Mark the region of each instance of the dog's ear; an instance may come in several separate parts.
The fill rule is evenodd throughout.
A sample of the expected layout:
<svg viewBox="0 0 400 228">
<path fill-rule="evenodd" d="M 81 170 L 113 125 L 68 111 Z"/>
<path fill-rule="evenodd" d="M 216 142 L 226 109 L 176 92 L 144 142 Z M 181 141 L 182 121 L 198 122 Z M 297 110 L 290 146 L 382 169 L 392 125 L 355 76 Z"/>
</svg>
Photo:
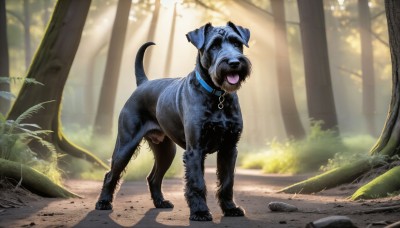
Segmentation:
<svg viewBox="0 0 400 228">
<path fill-rule="evenodd" d="M 248 45 L 248 42 L 250 38 L 250 33 L 249 29 L 245 28 L 241 26 L 237 26 L 233 23 L 230 20 L 227 24 L 227 26 L 231 27 L 237 34 L 239 34 L 243 41 L 243 43 L 246 47 L 250 47 Z"/>
<path fill-rule="evenodd" d="M 211 23 L 208 23 L 203 26 L 197 29 L 186 34 L 186 36 L 189 42 L 191 42 L 198 50 L 202 49 L 205 43 L 205 39 L 206 33 L 208 28 L 212 26 Z"/>
</svg>

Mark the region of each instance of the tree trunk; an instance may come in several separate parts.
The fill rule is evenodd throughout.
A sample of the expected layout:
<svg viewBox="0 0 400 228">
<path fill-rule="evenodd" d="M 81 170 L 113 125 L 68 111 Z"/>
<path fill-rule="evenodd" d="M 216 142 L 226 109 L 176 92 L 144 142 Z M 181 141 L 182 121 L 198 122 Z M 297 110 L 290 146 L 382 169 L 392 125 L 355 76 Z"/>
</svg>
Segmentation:
<svg viewBox="0 0 400 228">
<path fill-rule="evenodd" d="M 62 132 L 60 116 L 60 111 L 63 89 L 66 81 L 75 55 L 80 41 L 81 35 L 91 1 L 59 0 L 56 5 L 54 12 L 46 32 L 27 74 L 27 78 L 31 78 L 44 84 L 43 86 L 24 84 L 7 118 L 8 119 L 14 120 L 30 107 L 43 102 L 53 100 L 54 102 L 48 104 L 40 111 L 25 121 L 27 123 L 33 123 L 38 125 L 43 129 L 54 131 L 45 139 L 54 144 L 60 153 L 64 153 L 83 158 L 107 168 L 107 165 L 91 153 L 72 144 L 66 140 Z M 45 157 L 48 155 L 45 150 L 41 145 L 33 144 L 29 146 L 37 148 L 33 150 L 40 156 Z"/>
<path fill-rule="evenodd" d="M 171 66 L 173 57 L 174 41 L 175 34 L 176 20 L 177 15 L 176 8 L 177 3 L 175 3 L 173 13 L 171 26 L 169 40 L 167 55 L 166 60 L 166 65 L 165 74 L 166 76 L 170 76 L 171 72 Z"/>
<path fill-rule="evenodd" d="M 382 155 L 386 156 L 387 163 L 391 161 L 391 157 L 400 155 L 400 117 L 399 113 L 400 105 L 400 73 L 398 69 L 400 69 L 400 13 L 400 1 L 396 0 L 385 0 L 385 6 L 388 25 L 389 40 L 390 46 L 392 66 L 392 95 L 387 118 L 381 135 L 376 144 L 371 150 L 371 155 Z M 287 193 L 296 192 L 302 189 L 313 189 L 314 192 L 316 188 L 321 190 L 351 181 L 366 171 L 368 171 L 368 165 L 372 168 L 382 165 L 381 156 L 377 157 L 373 156 L 371 158 L 361 162 L 354 162 L 350 165 L 333 170 L 299 183 L 295 184 L 284 189 L 282 191 Z M 360 199 L 384 197 L 393 192 L 398 192 L 400 189 L 400 170 L 398 166 L 386 172 L 360 188 L 350 198 L 355 200 Z M 342 182 L 331 177 L 332 173 L 339 173 L 338 177 L 350 175 L 353 177 Z M 351 171 L 340 174 L 339 170 L 348 169 Z M 362 168 L 360 172 L 357 171 L 360 167 Z M 358 173 L 359 175 L 352 175 Z M 301 192 L 307 192 L 302 190 Z"/>
<path fill-rule="evenodd" d="M 146 42 L 150 41 L 153 42 L 155 41 L 155 32 L 157 28 L 158 20 L 159 16 L 160 6 L 161 5 L 160 0 L 155 0 L 155 5 L 154 10 L 151 21 L 149 31 Z M 144 64 L 144 68 L 148 73 L 151 60 L 152 53 L 152 49 L 150 47 L 150 49 L 146 51 L 146 54 Z"/>
<path fill-rule="evenodd" d="M 29 0 L 24 0 L 24 32 L 25 52 L 25 59 L 26 71 L 28 71 L 31 62 L 32 54 L 31 48 L 30 29 L 30 23 L 31 25 L 30 18 L 30 11 Z"/>
<path fill-rule="evenodd" d="M 329 63 L 327 41 L 326 37 L 323 1 L 298 0 L 301 36 L 303 50 L 305 74 L 306 87 L 308 110 L 310 119 L 318 121 L 321 120 L 325 123 L 322 126 L 322 130 L 331 129 L 338 131 L 338 124 L 332 86 Z"/>
<path fill-rule="evenodd" d="M 378 163 L 374 161 L 370 163 L 368 159 L 365 159 L 360 161 L 337 168 L 316 176 L 292 185 L 280 190 L 280 192 L 290 193 L 291 194 L 296 193 L 309 194 L 319 192 L 325 189 L 333 188 L 342 184 L 352 182 L 361 175 L 375 167 Z"/>
<path fill-rule="evenodd" d="M 8 51 L 7 30 L 7 22 L 6 15 L 5 0 L 0 0 L 0 77 L 9 77 L 9 55 Z M 10 105 L 10 100 L 2 97 L 0 95 L 0 113 L 4 115 L 4 117 L 7 113 L 9 109 Z M 10 92 L 10 87 L 8 83 L 0 83 L 0 91 L 6 92 Z"/>
<path fill-rule="evenodd" d="M 351 196 L 351 200 L 368 199 L 384 197 L 388 197 L 388 193 L 397 192 L 400 188 L 400 166 L 396 166 L 383 174 L 379 176 L 360 188 Z"/>
<path fill-rule="evenodd" d="M 371 17 L 368 4 L 368 0 L 359 0 L 358 5 L 360 29 L 361 49 L 361 61 L 362 79 L 363 107 L 363 113 L 365 117 L 368 130 L 371 135 L 375 135 L 376 134 L 374 114 L 375 112 L 375 85 L 374 81 L 373 52 L 372 46 L 371 23 Z"/>
<path fill-rule="evenodd" d="M 111 135 L 112 131 L 114 107 L 119 75 L 120 68 L 128 20 L 131 4 L 131 0 L 119 0 L 118 4 L 109 46 L 106 66 L 101 89 L 100 91 L 100 95 L 94 127 L 95 135 L 103 136 L 107 136 Z"/>
<path fill-rule="evenodd" d="M 7 160 L 0 158 L 0 176 L 5 176 L 9 178 L 17 181 L 21 181 L 22 186 L 26 188 L 32 192 L 39 195 L 47 197 L 59 197 L 64 198 L 75 197 L 79 197 L 79 196 L 69 191 L 60 185 L 56 184 L 43 174 L 29 167 L 19 163 L 13 161 Z"/>
<path fill-rule="evenodd" d="M 290 66 L 289 55 L 287 40 L 285 16 L 284 1 L 280 0 L 271 0 L 271 5 L 274 16 L 275 51 L 275 57 L 277 73 L 278 89 L 280 101 L 280 106 L 283 120 L 287 136 L 297 139 L 302 139 L 305 135 L 305 131 L 302 125 L 296 105 L 293 89 Z"/>
<path fill-rule="evenodd" d="M 400 154 L 400 117 L 399 113 L 400 105 L 400 71 L 397 69 L 400 69 L 400 16 L 398 13 L 400 10 L 400 1 L 394 0 L 385 0 L 385 5 L 388 28 L 392 67 L 392 95 L 387 118 L 383 129 L 381 135 L 376 144 L 371 151 L 372 154 L 381 154 L 391 156 Z"/>
</svg>

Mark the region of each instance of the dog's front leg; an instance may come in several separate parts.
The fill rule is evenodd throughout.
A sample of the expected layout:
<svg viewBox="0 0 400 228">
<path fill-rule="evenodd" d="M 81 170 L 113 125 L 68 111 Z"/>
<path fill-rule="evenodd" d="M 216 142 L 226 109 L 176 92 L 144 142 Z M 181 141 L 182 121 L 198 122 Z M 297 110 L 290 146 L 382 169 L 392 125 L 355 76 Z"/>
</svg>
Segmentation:
<svg viewBox="0 0 400 228">
<path fill-rule="evenodd" d="M 233 200 L 234 171 L 237 155 L 237 149 L 236 148 L 232 149 L 224 149 L 219 151 L 217 155 L 217 169 L 218 185 L 218 189 L 216 195 L 220 206 L 225 216 L 244 216 L 245 212 L 242 208 L 237 206 Z"/>
<path fill-rule="evenodd" d="M 212 216 L 206 203 L 206 198 L 207 192 L 204 177 L 204 161 L 205 157 L 202 151 L 192 149 L 185 151 L 183 158 L 185 166 L 185 179 L 186 183 L 185 190 L 185 194 L 186 200 L 190 209 L 190 220 L 197 221 L 212 221 Z"/>
</svg>

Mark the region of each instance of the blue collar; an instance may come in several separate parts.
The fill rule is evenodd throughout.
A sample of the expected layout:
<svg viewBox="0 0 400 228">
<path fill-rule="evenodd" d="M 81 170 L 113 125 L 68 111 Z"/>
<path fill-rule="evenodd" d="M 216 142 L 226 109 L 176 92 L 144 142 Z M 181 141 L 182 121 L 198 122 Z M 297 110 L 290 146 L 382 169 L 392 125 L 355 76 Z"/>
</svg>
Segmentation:
<svg viewBox="0 0 400 228">
<path fill-rule="evenodd" d="M 195 71 L 197 80 L 198 80 L 201 85 L 204 89 L 210 93 L 220 97 L 220 95 L 221 97 L 224 93 L 225 92 L 220 90 L 214 89 L 205 82 L 200 75 L 198 71 Z"/>
</svg>

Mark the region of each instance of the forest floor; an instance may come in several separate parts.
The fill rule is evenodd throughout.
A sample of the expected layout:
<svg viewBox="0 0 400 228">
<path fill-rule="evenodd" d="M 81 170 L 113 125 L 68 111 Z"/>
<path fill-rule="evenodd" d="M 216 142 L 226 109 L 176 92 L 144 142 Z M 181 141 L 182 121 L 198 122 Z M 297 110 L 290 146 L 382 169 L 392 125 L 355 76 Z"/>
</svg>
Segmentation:
<svg viewBox="0 0 400 228">
<path fill-rule="evenodd" d="M 22 206 L 15 208 L 0 208 L 0 227 L 133 227 L 208 227 L 212 226 L 221 227 L 304 227 L 309 223 L 318 219 L 334 215 L 344 215 L 349 217 L 357 227 L 381 227 L 400 220 L 399 211 L 370 212 L 377 208 L 400 205 L 400 197 L 353 202 L 346 199 L 355 189 L 351 185 L 324 191 L 317 194 L 309 195 L 276 193 L 277 190 L 308 177 L 307 175 L 270 175 L 262 174 L 258 171 L 237 169 L 236 173 L 235 186 L 235 201 L 246 210 L 246 217 L 223 217 L 214 196 L 216 187 L 215 168 L 206 168 L 206 178 L 208 190 L 208 204 L 214 218 L 213 222 L 197 222 L 189 221 L 189 210 L 183 195 L 183 181 L 179 179 L 170 179 L 164 180 L 163 189 L 165 197 L 176 205 L 173 209 L 154 209 L 145 181 L 124 182 L 121 186 L 114 203 L 114 211 L 95 211 L 94 206 L 102 185 L 101 181 L 69 180 L 65 183 L 68 188 L 83 197 L 82 199 L 55 199 L 32 196 L 26 197 L 11 195 L 9 200 L 14 197 Z M 295 212 L 271 212 L 268 208 L 268 202 L 277 201 L 289 203 L 298 207 L 299 211 Z M 1 197 L 8 197 L 3 194 Z"/>
</svg>

